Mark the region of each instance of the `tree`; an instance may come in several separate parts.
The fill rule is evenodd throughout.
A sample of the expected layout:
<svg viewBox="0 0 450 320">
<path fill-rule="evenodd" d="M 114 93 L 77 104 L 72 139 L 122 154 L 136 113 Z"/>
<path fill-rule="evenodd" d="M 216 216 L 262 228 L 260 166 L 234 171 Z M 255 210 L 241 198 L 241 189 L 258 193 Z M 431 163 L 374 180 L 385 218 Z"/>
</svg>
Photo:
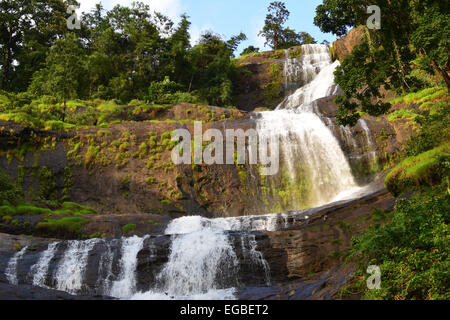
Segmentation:
<svg viewBox="0 0 450 320">
<path fill-rule="evenodd" d="M 355 124 L 359 117 L 358 108 L 375 116 L 383 114 L 389 110 L 389 105 L 381 102 L 383 97 L 381 88 L 388 89 L 393 89 L 400 93 L 404 93 L 418 89 L 422 86 L 421 81 L 412 74 L 413 61 L 419 60 L 422 67 L 428 72 L 441 74 L 450 91 L 450 80 L 448 75 L 450 71 L 448 59 L 449 53 L 448 1 L 429 0 L 419 1 L 394 1 L 378 0 L 374 1 L 354 0 L 324 0 L 324 3 L 317 8 L 315 22 L 324 32 L 331 32 L 339 36 L 344 35 L 349 28 L 365 25 L 369 15 L 365 12 L 368 5 L 378 5 L 382 10 L 382 28 L 378 30 L 370 30 L 364 27 L 365 33 L 365 41 L 360 47 L 355 49 L 336 70 L 336 81 L 343 89 L 344 95 L 335 99 L 339 107 L 338 121 L 342 124 Z"/>
<path fill-rule="evenodd" d="M 275 50 L 288 48 L 305 44 L 311 44 L 316 43 L 315 39 L 312 36 L 305 32 L 298 33 L 294 30 L 288 27 L 285 28 L 284 25 L 287 21 L 290 15 L 290 13 L 283 2 L 272 2 L 268 9 L 269 12 L 266 17 L 265 21 L 265 25 L 259 35 L 265 36 L 266 40 L 265 45 L 268 45 Z"/>
<path fill-rule="evenodd" d="M 76 98 L 80 92 L 80 86 L 83 82 L 83 78 L 85 71 L 83 67 L 84 53 L 76 36 L 74 33 L 67 33 L 62 39 L 58 39 L 51 48 L 47 56 L 45 64 L 45 68 L 37 72 L 34 77 L 31 85 L 30 90 L 39 95 L 45 94 L 55 96 L 64 106 L 62 121 L 65 121 L 66 106 L 66 102 L 70 99 Z"/>
<path fill-rule="evenodd" d="M 0 88 L 17 91 L 24 90 L 28 87 L 31 78 L 34 73 L 41 68 L 46 56 L 47 52 L 57 38 L 60 38 L 67 30 L 66 22 L 67 18 L 67 6 L 71 4 L 77 4 L 74 0 L 65 1 L 61 0 L 42 0 L 38 1 L 26 0 L 2 0 L 0 3 L 0 67 L 1 71 Z"/>
<path fill-rule="evenodd" d="M 229 49 L 232 53 L 232 57 L 234 57 L 234 53 L 237 49 L 240 43 L 243 41 L 247 40 L 247 36 L 243 33 L 241 32 L 240 34 L 236 36 L 232 36 L 230 40 L 227 41 L 227 45 Z"/>
<path fill-rule="evenodd" d="M 253 53 L 258 53 L 260 49 L 255 47 L 251 45 L 252 46 L 250 46 L 243 50 L 243 52 L 241 53 L 241 57 L 242 56 Z"/>
<path fill-rule="evenodd" d="M 290 15 L 290 13 L 283 2 L 276 1 L 271 3 L 268 8 L 269 13 L 266 15 L 265 24 L 259 35 L 265 37 L 266 41 L 265 45 L 269 45 L 271 47 L 275 50 L 278 50 L 280 47 L 280 42 L 282 42 L 283 34 L 285 30 L 283 26 L 287 21 Z"/>
</svg>

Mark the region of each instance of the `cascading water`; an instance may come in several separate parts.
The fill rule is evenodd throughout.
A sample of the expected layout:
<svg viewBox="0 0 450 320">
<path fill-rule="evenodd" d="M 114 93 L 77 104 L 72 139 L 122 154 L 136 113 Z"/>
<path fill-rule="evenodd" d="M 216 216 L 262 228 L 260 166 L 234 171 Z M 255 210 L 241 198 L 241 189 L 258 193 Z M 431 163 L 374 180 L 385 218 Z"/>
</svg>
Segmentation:
<svg viewBox="0 0 450 320">
<path fill-rule="evenodd" d="M 15 254 L 10 260 L 8 264 L 7 268 L 5 272 L 6 277 L 9 282 L 10 283 L 16 285 L 18 284 L 17 270 L 17 266 L 20 261 L 28 249 L 28 247 L 24 247 L 24 248 Z"/>
<path fill-rule="evenodd" d="M 51 259 L 53 258 L 56 252 L 59 242 L 50 243 L 46 251 L 42 252 L 38 261 L 32 268 L 31 272 L 33 275 L 32 285 L 41 287 L 48 288 L 45 283 L 49 268 Z"/>
<path fill-rule="evenodd" d="M 56 280 L 56 289 L 75 294 L 81 291 L 83 287 L 83 280 L 87 265 L 89 254 L 99 240 L 97 239 L 86 241 L 72 241 L 68 242 L 68 247 L 62 260 L 63 261 L 58 267 L 55 278 Z"/>
<path fill-rule="evenodd" d="M 271 272 L 268 263 L 258 248 L 255 231 L 274 231 L 306 222 L 315 209 L 310 210 L 273 215 L 210 219 L 199 217 L 182 217 L 171 222 L 162 236 L 137 237 L 105 240 L 71 241 L 50 244 L 39 256 L 26 277 L 33 285 L 62 290 L 75 294 L 90 293 L 108 295 L 123 299 L 233 299 L 236 288 L 240 286 L 239 275 L 241 265 L 262 277 L 260 285 L 269 285 Z M 281 102 L 276 111 L 259 113 L 255 120 L 258 134 L 268 137 L 279 136 L 282 156 L 281 181 L 285 182 L 285 175 L 292 185 L 300 185 L 309 191 L 306 197 L 309 206 L 317 206 L 345 198 L 359 189 L 352 174 L 348 161 L 337 139 L 331 130 L 333 123 L 319 112 L 315 100 L 335 94 L 340 90 L 334 82 L 333 73 L 339 62 L 331 63 L 328 46 L 320 45 L 302 45 L 302 56 L 290 60 L 287 53 L 284 71 L 286 84 L 297 81 L 305 85 Z M 17 268 L 27 251 L 26 247 L 10 259 L 5 273 L 9 283 L 18 284 Z M 156 268 L 155 275 L 143 291 L 138 274 L 143 263 Z M 170 248 L 164 247 L 166 259 L 159 269 L 158 263 L 152 264 L 159 259 L 154 246 L 161 240 L 170 240 Z M 341 128 L 337 131 L 355 146 L 356 142 L 349 129 Z M 366 134 L 370 148 L 375 149 L 366 122 L 360 122 Z M 291 194 L 291 202 L 299 209 L 304 206 L 296 199 L 296 194 Z M 141 261 L 139 255 L 148 251 L 147 260 Z"/>
</svg>

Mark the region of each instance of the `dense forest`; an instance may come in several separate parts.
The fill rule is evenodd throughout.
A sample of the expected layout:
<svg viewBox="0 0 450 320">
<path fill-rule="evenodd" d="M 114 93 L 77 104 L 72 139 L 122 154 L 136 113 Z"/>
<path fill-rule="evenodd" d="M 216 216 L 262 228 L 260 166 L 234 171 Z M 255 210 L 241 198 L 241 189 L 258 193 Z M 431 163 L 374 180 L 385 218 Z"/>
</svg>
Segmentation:
<svg viewBox="0 0 450 320">
<path fill-rule="evenodd" d="M 360 298 L 400 300 L 419 299 L 449 299 L 450 261 L 450 178 L 450 4 L 448 0 L 325 0 L 317 7 L 314 23 L 321 31 L 341 37 L 353 29 L 362 30 L 363 39 L 341 62 L 335 73 L 335 80 L 343 93 L 333 98 L 338 107 L 337 120 L 339 125 L 353 127 L 363 117 L 404 121 L 412 133 L 398 151 L 386 158 L 379 171 L 386 177 L 386 188 L 398 199 L 393 212 L 373 211 L 376 221 L 366 232 L 354 235 L 351 250 L 345 253 L 345 262 L 357 265 L 357 272 L 339 295 L 344 299 L 355 295 Z M 180 103 L 207 105 L 235 109 L 242 70 L 236 62 L 241 58 L 262 56 L 259 48 L 250 45 L 238 57 L 237 48 L 248 37 L 242 33 L 226 39 L 212 31 L 204 31 L 197 43 L 192 45 L 189 16 L 185 13 L 176 24 L 163 14 L 152 13 L 149 6 L 138 2 L 129 7 L 119 5 L 108 11 L 98 4 L 94 10 L 79 17 L 81 29 L 67 30 L 67 8 L 77 2 L 62 0 L 2 0 L 0 4 L 0 121 L 24 125 L 29 136 L 10 143 L 14 130 L 2 137 L 2 156 L 8 154 L 7 149 L 14 144 L 14 156 L 19 158 L 30 149 L 29 144 L 48 144 L 53 142 L 36 138 L 36 133 L 55 132 L 64 133 L 81 129 L 109 128 L 114 124 L 125 122 L 117 116 L 131 106 L 140 108 L 136 112 L 168 108 Z M 73 216 L 88 214 L 94 209 L 72 203 L 56 200 L 50 196 L 30 201 L 17 183 L 0 169 L 0 215 L 4 223 L 11 223 L 21 205 L 35 214 L 63 214 L 70 211 Z M 318 43 L 310 34 L 285 27 L 290 13 L 283 2 L 273 2 L 268 9 L 264 27 L 260 33 L 275 53 L 297 46 Z M 381 290 L 367 290 L 367 265 L 380 265 L 383 276 L 383 285 Z M 371 29 L 366 27 L 369 4 L 381 7 L 381 29 Z M 153 148 L 168 148 L 168 138 L 159 145 L 155 136 L 153 144 L 141 144 L 135 156 L 144 158 L 151 154 Z M 99 152 L 98 146 L 88 145 L 85 163 L 87 170 Z M 117 147 L 129 152 L 133 137 L 128 136 Z M 247 179 L 248 174 L 239 168 L 240 181 Z M 73 144 L 70 152 L 76 153 L 80 147 L 80 142 Z M 44 170 L 38 173 L 48 179 L 52 174 Z M 100 130 L 98 138 L 112 133 Z M 336 59 L 334 48 L 330 46 L 331 56 Z M 130 185 L 129 178 L 120 183 Z"/>
</svg>

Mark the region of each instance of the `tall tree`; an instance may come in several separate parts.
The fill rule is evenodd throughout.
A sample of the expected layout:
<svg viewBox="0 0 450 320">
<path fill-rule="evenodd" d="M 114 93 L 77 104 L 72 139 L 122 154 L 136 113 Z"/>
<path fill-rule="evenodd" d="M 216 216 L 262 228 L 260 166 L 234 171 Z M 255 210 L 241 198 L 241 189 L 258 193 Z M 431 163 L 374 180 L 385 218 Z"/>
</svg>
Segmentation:
<svg viewBox="0 0 450 320">
<path fill-rule="evenodd" d="M 275 50 L 278 50 L 280 47 L 280 42 L 282 41 L 284 29 L 284 25 L 287 21 L 291 13 L 287 9 L 285 3 L 279 1 L 275 1 L 270 4 L 268 8 L 268 14 L 266 15 L 265 24 L 259 35 L 265 37 L 266 41 L 265 45 L 269 45 L 271 47 Z"/>
<path fill-rule="evenodd" d="M 85 73 L 83 66 L 84 52 L 77 37 L 74 33 L 67 33 L 62 39 L 58 39 L 51 48 L 47 56 L 45 64 L 45 68 L 37 72 L 33 78 L 33 82 L 30 88 L 34 93 L 51 95 L 56 97 L 62 103 L 64 107 L 62 120 L 64 121 L 66 110 L 66 102 L 70 99 L 76 98 L 80 93 L 80 89 L 83 82 L 83 77 Z"/>
</svg>

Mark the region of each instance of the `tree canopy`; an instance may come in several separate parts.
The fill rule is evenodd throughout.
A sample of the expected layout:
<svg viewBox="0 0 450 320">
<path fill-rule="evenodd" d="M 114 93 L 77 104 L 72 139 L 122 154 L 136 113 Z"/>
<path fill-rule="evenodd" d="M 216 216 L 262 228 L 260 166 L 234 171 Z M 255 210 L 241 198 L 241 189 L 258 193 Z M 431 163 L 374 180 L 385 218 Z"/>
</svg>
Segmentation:
<svg viewBox="0 0 450 320">
<path fill-rule="evenodd" d="M 265 45 L 268 45 L 275 50 L 282 49 L 286 49 L 295 46 L 306 44 L 317 43 L 312 36 L 305 32 L 298 33 L 294 30 L 288 27 L 283 27 L 290 17 L 290 12 L 288 11 L 284 2 L 277 1 L 271 3 L 268 8 L 268 14 L 266 15 L 265 24 L 259 35 L 262 35 L 266 40 Z"/>
<path fill-rule="evenodd" d="M 320 27 L 323 32 L 331 32 L 338 36 L 343 35 L 351 28 L 366 24 L 368 18 L 367 9 L 368 5 L 378 5 L 381 9 L 381 29 L 375 30 L 365 29 L 366 33 L 365 41 L 349 55 L 335 73 L 337 82 L 343 90 L 345 94 L 335 99 L 339 106 L 338 118 L 341 124 L 347 124 L 354 125 L 359 118 L 359 110 L 363 111 L 375 116 L 383 114 L 389 110 L 390 105 L 382 102 L 384 89 L 393 89 L 404 93 L 416 90 L 424 85 L 423 80 L 416 76 L 413 71 L 420 69 L 431 74 L 440 75 L 450 90 L 449 38 L 450 40 L 449 9 L 448 1 L 430 0 L 423 1 L 401 0 L 397 1 L 379 0 L 375 1 L 357 0 L 324 0 L 322 5 L 317 6 L 315 24 Z"/>
</svg>

